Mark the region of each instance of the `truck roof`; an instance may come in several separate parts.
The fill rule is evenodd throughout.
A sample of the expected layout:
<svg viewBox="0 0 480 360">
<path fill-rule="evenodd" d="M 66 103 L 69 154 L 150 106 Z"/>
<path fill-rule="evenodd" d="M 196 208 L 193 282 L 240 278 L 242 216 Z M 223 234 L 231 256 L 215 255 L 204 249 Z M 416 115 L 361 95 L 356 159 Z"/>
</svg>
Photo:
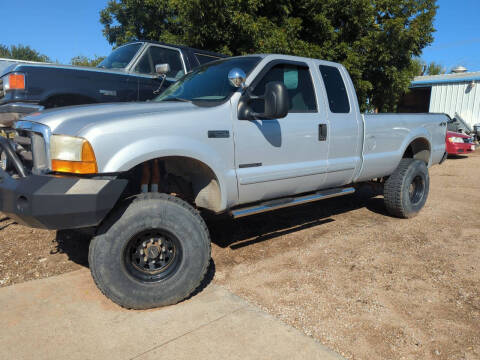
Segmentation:
<svg viewBox="0 0 480 360">
<path fill-rule="evenodd" d="M 343 65 L 339 63 L 331 61 L 320 59 L 304 57 L 291 55 L 277 54 L 273 53 L 269 54 L 263 53 L 259 53 L 261 54 L 252 54 L 236 56 L 234 57 L 259 57 L 263 59 L 264 58 L 270 57 L 274 59 L 284 60 L 291 61 L 301 61 L 305 62 L 312 61 L 320 62 L 327 65 L 338 67 L 343 67 Z"/>
<path fill-rule="evenodd" d="M 174 47 L 182 49 L 190 49 L 194 51 L 195 52 L 203 54 L 208 55 L 224 58 L 228 57 L 227 55 L 210 51 L 194 48 L 184 45 L 180 45 L 167 43 L 158 41 L 150 40 L 135 40 L 137 41 L 132 41 L 125 44 L 136 43 L 141 42 L 145 43 L 149 43 L 168 46 Z"/>
</svg>

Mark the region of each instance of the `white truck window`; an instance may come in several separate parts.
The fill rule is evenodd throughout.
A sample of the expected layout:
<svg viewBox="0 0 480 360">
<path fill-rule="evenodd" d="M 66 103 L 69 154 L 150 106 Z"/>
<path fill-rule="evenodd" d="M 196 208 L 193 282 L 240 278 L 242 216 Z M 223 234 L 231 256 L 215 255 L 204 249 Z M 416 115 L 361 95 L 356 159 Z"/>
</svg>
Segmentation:
<svg viewBox="0 0 480 360">
<path fill-rule="evenodd" d="M 324 82 L 327 94 L 329 106 L 332 113 L 350 113 L 350 107 L 348 98 L 344 82 L 338 68 L 332 66 L 320 65 L 320 70 L 323 81 Z"/>
</svg>

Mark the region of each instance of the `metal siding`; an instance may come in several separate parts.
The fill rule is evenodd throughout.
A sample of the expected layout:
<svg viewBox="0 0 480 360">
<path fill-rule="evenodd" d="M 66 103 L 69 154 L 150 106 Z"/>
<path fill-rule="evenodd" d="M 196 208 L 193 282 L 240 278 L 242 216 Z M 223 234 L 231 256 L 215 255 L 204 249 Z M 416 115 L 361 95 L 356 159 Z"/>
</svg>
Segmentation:
<svg viewBox="0 0 480 360">
<path fill-rule="evenodd" d="M 468 124 L 473 125 L 480 122 L 480 81 L 476 81 L 475 86 L 468 91 L 469 87 L 469 83 L 462 82 L 456 83 L 444 83 L 434 84 L 432 87 L 429 112 L 447 113 L 453 118 L 456 112 L 462 116 L 462 117 Z"/>
</svg>

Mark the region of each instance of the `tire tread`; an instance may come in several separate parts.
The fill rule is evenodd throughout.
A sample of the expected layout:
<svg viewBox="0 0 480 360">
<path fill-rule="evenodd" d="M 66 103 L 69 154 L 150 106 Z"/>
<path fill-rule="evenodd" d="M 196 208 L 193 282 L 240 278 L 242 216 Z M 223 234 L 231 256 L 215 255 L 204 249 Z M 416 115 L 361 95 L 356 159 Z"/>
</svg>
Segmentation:
<svg viewBox="0 0 480 360">
<path fill-rule="evenodd" d="M 199 211 L 184 201 L 174 196 L 163 193 L 143 193 L 136 196 L 127 207 L 135 207 L 140 206 L 145 201 L 154 200 L 163 201 L 167 201 L 181 207 L 191 213 L 201 227 L 208 238 L 208 254 L 211 254 L 211 241 L 209 231 L 205 222 L 201 216 Z M 127 309 L 137 309 L 139 310 L 151 308 L 151 306 L 147 306 L 140 304 L 133 306 L 125 303 L 109 290 L 108 286 L 104 286 L 100 274 L 95 267 L 90 265 L 91 274 L 96 285 L 101 292 L 108 298 L 120 306 Z M 197 281 L 193 285 L 168 303 L 162 305 L 162 306 L 175 304 L 185 299 L 200 286 L 207 272 L 209 263 L 207 260 Z M 94 237 L 90 242 L 88 258 L 89 264 L 93 264 L 93 258 L 96 251 L 95 249 L 98 237 L 105 236 L 105 231 L 102 234 Z M 110 216 L 106 220 L 100 227 L 100 229 L 108 228 L 113 225 L 118 218 L 114 216 Z M 117 211 L 121 211 L 121 207 Z"/>
<path fill-rule="evenodd" d="M 404 218 L 408 218 L 409 216 L 402 204 L 403 188 L 403 182 L 405 175 L 408 170 L 410 166 L 415 160 L 411 158 L 402 158 L 398 166 L 394 172 L 390 176 L 385 183 L 384 188 L 384 202 L 388 212 L 392 215 L 397 217 Z"/>
</svg>

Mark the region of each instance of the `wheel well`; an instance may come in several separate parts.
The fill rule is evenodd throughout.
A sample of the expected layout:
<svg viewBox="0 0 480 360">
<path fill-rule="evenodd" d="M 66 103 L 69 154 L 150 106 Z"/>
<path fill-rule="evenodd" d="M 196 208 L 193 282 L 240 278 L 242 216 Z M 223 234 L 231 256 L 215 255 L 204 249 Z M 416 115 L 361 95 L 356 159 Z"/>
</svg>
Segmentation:
<svg viewBox="0 0 480 360">
<path fill-rule="evenodd" d="M 221 193 L 219 181 L 215 174 L 208 165 L 198 160 L 192 158 L 176 156 L 152 159 L 137 165 L 127 172 L 131 186 L 130 192 L 136 194 L 142 192 L 142 185 L 149 184 L 148 191 L 152 191 L 152 185 L 158 183 L 158 190 L 154 189 L 156 191 L 175 195 L 196 206 L 216 212 L 220 211 L 221 207 Z"/>
<path fill-rule="evenodd" d="M 411 158 L 424 161 L 427 165 L 429 163 L 431 151 L 430 149 L 430 145 L 427 139 L 423 138 L 418 138 L 410 143 L 403 155 L 402 158 Z"/>
<path fill-rule="evenodd" d="M 93 103 L 97 102 L 94 99 L 87 96 L 74 94 L 59 94 L 51 96 L 41 103 L 45 108 L 51 108 L 67 106 L 74 105 L 80 105 Z"/>
</svg>

